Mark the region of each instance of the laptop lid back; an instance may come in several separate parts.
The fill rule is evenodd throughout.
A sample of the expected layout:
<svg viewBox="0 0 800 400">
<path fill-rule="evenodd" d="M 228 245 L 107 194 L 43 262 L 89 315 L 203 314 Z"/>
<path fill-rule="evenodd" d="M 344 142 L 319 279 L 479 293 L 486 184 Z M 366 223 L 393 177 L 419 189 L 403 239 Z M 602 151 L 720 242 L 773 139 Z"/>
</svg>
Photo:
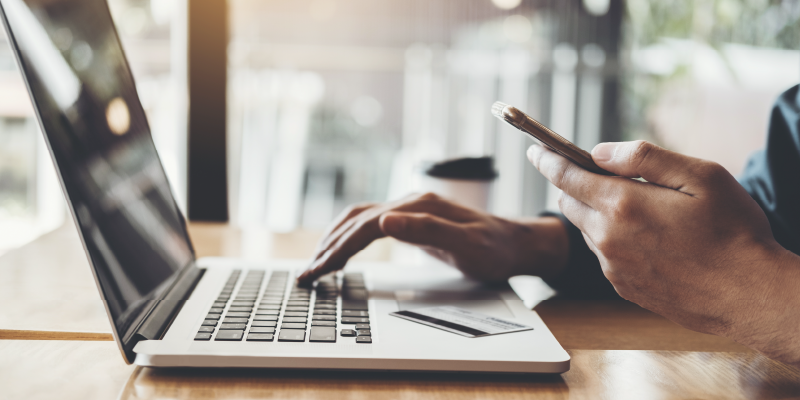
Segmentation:
<svg viewBox="0 0 800 400">
<path fill-rule="evenodd" d="M 0 0 L 4 23 L 32 98 L 41 127 L 55 163 L 114 329 L 115 336 L 129 362 L 132 357 L 127 345 L 137 328 L 183 271 L 193 266 L 194 255 L 181 212 L 177 207 L 154 145 L 144 111 L 140 103 L 131 73 L 105 0 Z"/>
</svg>

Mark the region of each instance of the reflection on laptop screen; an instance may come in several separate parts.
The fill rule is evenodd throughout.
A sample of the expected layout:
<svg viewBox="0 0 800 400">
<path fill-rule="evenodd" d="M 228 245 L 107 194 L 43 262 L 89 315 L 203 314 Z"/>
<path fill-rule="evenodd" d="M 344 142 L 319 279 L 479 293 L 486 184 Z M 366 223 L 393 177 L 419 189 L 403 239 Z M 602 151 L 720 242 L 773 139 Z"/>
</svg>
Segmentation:
<svg viewBox="0 0 800 400">
<path fill-rule="evenodd" d="M 143 305 L 160 295 L 181 269 L 193 261 L 193 254 L 180 213 L 176 206 L 156 150 L 124 56 L 106 4 L 103 0 L 0 0 L 7 24 L 47 140 L 55 160 L 117 332 L 121 336 L 125 334 Z"/>
</svg>

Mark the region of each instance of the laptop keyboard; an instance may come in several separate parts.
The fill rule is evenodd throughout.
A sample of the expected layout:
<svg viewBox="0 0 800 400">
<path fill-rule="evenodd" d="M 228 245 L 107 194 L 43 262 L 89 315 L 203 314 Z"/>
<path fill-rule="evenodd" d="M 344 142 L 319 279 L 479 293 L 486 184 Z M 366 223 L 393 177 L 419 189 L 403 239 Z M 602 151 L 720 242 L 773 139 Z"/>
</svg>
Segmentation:
<svg viewBox="0 0 800 400">
<path fill-rule="evenodd" d="M 303 342 L 336 343 L 338 337 L 355 337 L 355 343 L 372 343 L 368 305 L 368 292 L 365 286 L 363 275 L 359 273 L 344 273 L 340 289 L 335 273 L 318 280 L 314 289 L 299 287 L 287 271 L 274 271 L 264 287 L 265 271 L 248 271 L 236 289 L 242 274 L 242 270 L 234 270 L 199 328 L 194 341 L 230 341 L 271 342 L 275 340 L 283 342 Z"/>
</svg>

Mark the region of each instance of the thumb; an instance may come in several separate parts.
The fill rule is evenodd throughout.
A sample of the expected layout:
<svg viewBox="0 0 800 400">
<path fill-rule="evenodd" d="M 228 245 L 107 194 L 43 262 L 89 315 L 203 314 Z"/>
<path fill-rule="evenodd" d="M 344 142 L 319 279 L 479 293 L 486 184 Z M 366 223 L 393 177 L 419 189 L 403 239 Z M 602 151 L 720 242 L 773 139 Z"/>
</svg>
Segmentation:
<svg viewBox="0 0 800 400">
<path fill-rule="evenodd" d="M 394 212 L 387 212 L 380 217 L 379 224 L 381 229 L 386 235 L 405 242 L 422 246 L 428 246 L 448 251 L 456 250 L 464 244 L 464 228 L 454 222 L 426 213 Z"/>
<path fill-rule="evenodd" d="M 657 185 L 677 190 L 685 187 L 692 177 L 695 170 L 703 160 L 687 156 L 665 149 L 643 140 L 630 142 L 600 143 L 592 149 L 592 158 L 598 166 L 618 175 L 633 178 L 642 178 Z"/>
</svg>

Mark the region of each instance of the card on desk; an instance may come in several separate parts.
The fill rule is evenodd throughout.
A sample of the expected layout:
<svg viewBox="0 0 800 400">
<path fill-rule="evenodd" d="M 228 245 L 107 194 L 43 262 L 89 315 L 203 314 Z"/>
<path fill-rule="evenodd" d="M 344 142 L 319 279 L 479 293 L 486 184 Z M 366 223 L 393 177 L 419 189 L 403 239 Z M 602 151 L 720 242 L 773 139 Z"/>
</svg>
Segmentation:
<svg viewBox="0 0 800 400">
<path fill-rule="evenodd" d="M 391 315 L 467 337 L 477 337 L 530 330 L 534 328 L 510 321 L 478 313 L 461 308 L 450 306 L 441 306 L 437 307 L 430 307 L 413 310 L 398 311 L 389 314 Z"/>
</svg>

